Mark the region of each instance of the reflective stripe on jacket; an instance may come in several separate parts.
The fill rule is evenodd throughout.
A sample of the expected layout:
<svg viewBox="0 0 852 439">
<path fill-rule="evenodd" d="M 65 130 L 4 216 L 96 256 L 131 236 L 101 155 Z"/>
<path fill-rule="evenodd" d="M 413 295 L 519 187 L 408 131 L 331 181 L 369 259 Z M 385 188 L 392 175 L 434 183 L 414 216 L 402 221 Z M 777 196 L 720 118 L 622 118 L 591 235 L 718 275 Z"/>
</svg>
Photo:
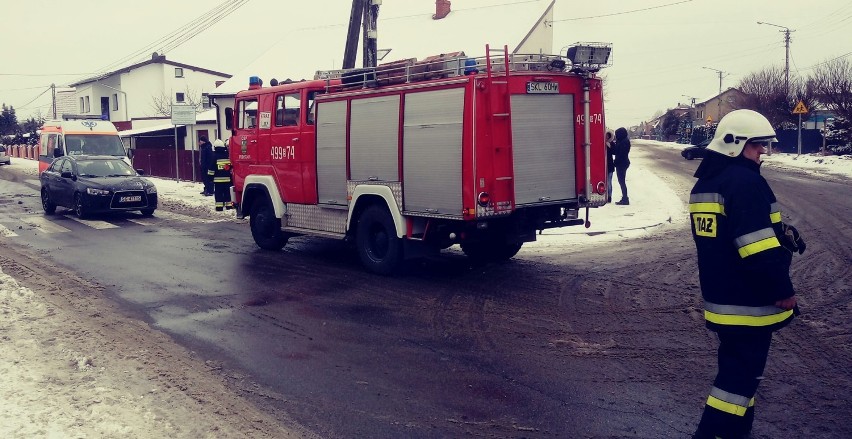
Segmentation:
<svg viewBox="0 0 852 439">
<path fill-rule="evenodd" d="M 784 326 L 792 319 L 793 312 L 775 306 L 774 302 L 795 295 L 789 276 L 791 253 L 780 245 L 778 237 L 782 234 L 780 208 L 770 187 L 759 173 L 759 166 L 755 163 L 739 158 L 733 160 L 718 173 L 699 179 L 691 193 L 689 207 L 692 233 L 697 248 L 700 285 L 705 304 L 705 320 L 708 328 L 718 331 L 774 330 Z"/>
<path fill-rule="evenodd" d="M 231 183 L 231 163 L 225 148 L 216 148 L 215 155 L 215 161 L 211 169 L 213 172 L 213 183 Z"/>
</svg>

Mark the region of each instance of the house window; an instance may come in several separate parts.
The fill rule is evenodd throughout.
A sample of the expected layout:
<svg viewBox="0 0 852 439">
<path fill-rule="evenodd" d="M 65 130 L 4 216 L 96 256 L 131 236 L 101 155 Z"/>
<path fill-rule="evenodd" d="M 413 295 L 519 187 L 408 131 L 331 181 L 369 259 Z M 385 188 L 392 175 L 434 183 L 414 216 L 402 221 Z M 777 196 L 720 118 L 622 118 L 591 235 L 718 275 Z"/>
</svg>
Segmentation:
<svg viewBox="0 0 852 439">
<path fill-rule="evenodd" d="M 85 113 L 86 112 L 85 107 L 85 102 L 84 97 L 80 97 L 79 99 L 80 101 L 80 105 L 79 109 L 81 113 Z"/>
<path fill-rule="evenodd" d="M 203 110 L 204 109 L 210 109 L 211 107 L 209 95 L 206 93 L 202 93 L 201 98 L 201 102 Z"/>
<path fill-rule="evenodd" d="M 112 97 L 112 103 L 113 101 L 112 109 L 113 111 L 117 111 L 118 109 L 118 98 L 117 94 L 113 94 Z"/>
<path fill-rule="evenodd" d="M 85 96 L 84 99 L 84 113 L 89 113 L 90 111 L 90 100 L 89 96 Z"/>
<path fill-rule="evenodd" d="M 175 69 L 175 77 L 178 78 L 183 78 L 184 76 L 183 68 L 177 67 Z"/>
<path fill-rule="evenodd" d="M 184 93 L 180 92 L 179 92 L 177 93 L 176 94 L 176 102 L 180 103 L 184 102 L 185 98 L 185 97 Z"/>
</svg>

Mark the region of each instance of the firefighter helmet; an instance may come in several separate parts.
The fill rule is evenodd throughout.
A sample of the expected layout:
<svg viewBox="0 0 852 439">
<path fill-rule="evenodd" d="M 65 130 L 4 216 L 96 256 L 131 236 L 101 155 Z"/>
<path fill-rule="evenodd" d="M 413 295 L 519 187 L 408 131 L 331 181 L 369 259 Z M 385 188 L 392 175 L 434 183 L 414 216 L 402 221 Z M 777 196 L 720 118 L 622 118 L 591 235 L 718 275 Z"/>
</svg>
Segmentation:
<svg viewBox="0 0 852 439">
<path fill-rule="evenodd" d="M 224 142 L 220 139 L 215 139 L 212 144 L 214 148 L 221 147 L 225 147 L 225 146 Z"/>
<path fill-rule="evenodd" d="M 742 109 L 730 112 L 720 120 L 713 139 L 708 145 L 706 149 L 731 157 L 736 157 L 741 153 L 746 143 L 753 140 L 769 140 L 777 143 L 776 134 L 769 121 L 761 114 L 752 110 Z"/>
</svg>

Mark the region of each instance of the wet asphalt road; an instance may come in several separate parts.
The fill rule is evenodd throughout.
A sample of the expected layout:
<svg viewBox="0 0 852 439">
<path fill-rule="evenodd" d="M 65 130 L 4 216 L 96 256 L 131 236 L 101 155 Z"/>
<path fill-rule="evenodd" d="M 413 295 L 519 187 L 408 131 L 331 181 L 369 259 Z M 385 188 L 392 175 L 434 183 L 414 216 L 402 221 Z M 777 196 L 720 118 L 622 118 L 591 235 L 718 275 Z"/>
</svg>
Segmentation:
<svg viewBox="0 0 852 439">
<path fill-rule="evenodd" d="M 701 346 L 708 335 L 690 326 L 676 334 L 629 311 L 640 298 L 634 278 L 612 280 L 607 268 L 630 265 L 631 261 L 617 261 L 611 248 L 551 260 L 522 252 L 513 262 L 472 268 L 461 254 L 453 251 L 434 260 L 413 264 L 406 275 L 387 279 L 364 272 L 346 243 L 318 238 L 294 238 L 281 253 L 257 250 L 245 222 L 207 222 L 164 212 L 147 219 L 132 213 L 104 219 L 116 228 L 97 229 L 59 213 L 49 221 L 69 231 L 45 233 L 26 222 L 13 238 L 40 250 L 55 262 L 103 285 L 131 317 L 145 320 L 220 369 L 233 385 L 261 407 L 285 412 L 305 427 L 329 438 L 380 437 L 392 438 L 493 437 L 686 437 L 690 433 L 702 401 L 685 406 L 680 395 L 683 376 L 655 364 L 659 355 L 628 348 L 606 338 L 640 336 L 638 346 L 655 337 L 654 347 L 678 356 L 680 340 L 698 341 L 693 355 L 713 355 Z M 8 225 L 27 217 L 42 217 L 36 188 L 31 181 L 0 181 L 0 224 Z M 694 300 L 694 295 L 684 295 L 682 285 L 694 281 L 692 272 L 654 282 L 652 290 L 664 292 L 667 303 L 654 305 L 658 319 L 681 318 Z M 648 151 L 649 156 L 672 174 L 666 177 L 682 196 L 687 193 L 698 161 L 686 162 L 673 151 Z M 635 269 L 642 273 L 692 257 L 693 248 L 679 236 L 659 238 L 661 260 Z M 772 184 L 789 195 L 800 189 L 816 197 L 826 191 L 848 191 L 848 186 L 779 175 Z M 647 254 L 646 243 L 622 243 L 618 250 L 628 258 Z M 592 332 L 583 334 L 577 314 L 590 310 L 589 315 L 613 321 L 586 322 Z M 686 394 L 701 395 L 707 383 L 703 380 Z M 785 212 L 806 216 L 804 209 L 785 205 Z M 595 314 L 603 304 L 607 314 Z"/>
</svg>

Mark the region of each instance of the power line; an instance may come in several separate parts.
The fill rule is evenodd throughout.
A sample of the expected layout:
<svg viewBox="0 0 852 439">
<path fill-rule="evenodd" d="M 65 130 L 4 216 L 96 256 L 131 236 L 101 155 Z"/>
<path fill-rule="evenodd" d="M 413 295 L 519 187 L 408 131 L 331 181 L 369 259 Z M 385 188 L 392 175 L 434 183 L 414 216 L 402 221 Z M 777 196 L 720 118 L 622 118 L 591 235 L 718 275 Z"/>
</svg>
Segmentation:
<svg viewBox="0 0 852 439">
<path fill-rule="evenodd" d="M 615 16 L 647 11 L 666 7 L 673 6 L 694 1 L 695 0 L 683 0 L 678 2 L 644 8 L 632 10 L 594 16 L 580 17 L 564 19 L 553 20 L 552 22 L 575 21 L 582 20 L 600 18 Z"/>
<path fill-rule="evenodd" d="M 34 102 L 47 92 L 49 89 L 50 91 L 50 87 L 47 87 L 38 95 L 26 104 L 22 106 L 20 106 L 17 108 L 26 109 L 28 105 L 32 104 Z"/>
<path fill-rule="evenodd" d="M 188 41 L 203 31 L 203 28 L 208 27 L 223 19 L 250 1 L 251 0 L 239 0 L 235 2 L 226 1 L 218 5 L 196 18 L 157 40 L 99 69 L 98 72 L 106 72 L 140 58 L 149 54 L 152 50 L 157 49 L 165 52 L 176 48 Z"/>
</svg>

